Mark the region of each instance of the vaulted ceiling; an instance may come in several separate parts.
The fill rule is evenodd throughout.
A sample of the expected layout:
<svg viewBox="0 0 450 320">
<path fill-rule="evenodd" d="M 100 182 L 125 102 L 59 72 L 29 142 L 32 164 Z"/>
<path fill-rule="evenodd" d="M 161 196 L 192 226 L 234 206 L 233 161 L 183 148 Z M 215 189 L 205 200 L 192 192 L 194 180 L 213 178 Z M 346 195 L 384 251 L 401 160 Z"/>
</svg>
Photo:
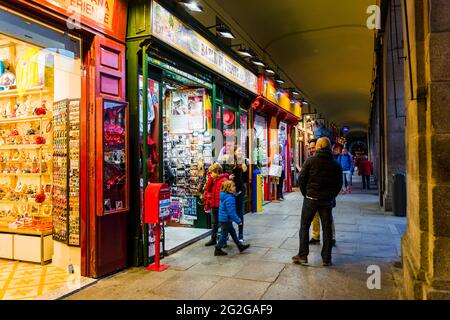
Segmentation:
<svg viewBox="0 0 450 320">
<path fill-rule="evenodd" d="M 356 130 L 366 129 L 369 118 L 369 103 L 373 64 L 374 31 L 368 29 L 366 23 L 369 16 L 366 12 L 369 6 L 375 4 L 376 0 L 277 0 L 203 0 L 207 7 L 218 8 L 227 14 L 229 20 L 247 35 L 263 54 L 262 58 L 273 62 L 283 70 L 288 78 L 312 100 L 313 106 L 329 120 L 341 125 L 347 125 Z"/>
</svg>

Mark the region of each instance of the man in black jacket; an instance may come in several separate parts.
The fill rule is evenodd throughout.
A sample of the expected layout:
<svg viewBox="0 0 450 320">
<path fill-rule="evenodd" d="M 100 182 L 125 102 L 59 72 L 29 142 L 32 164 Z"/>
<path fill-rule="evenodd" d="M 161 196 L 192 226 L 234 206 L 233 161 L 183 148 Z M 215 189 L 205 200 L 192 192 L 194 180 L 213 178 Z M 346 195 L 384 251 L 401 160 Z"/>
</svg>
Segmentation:
<svg viewBox="0 0 450 320">
<path fill-rule="evenodd" d="M 318 139 L 316 146 L 316 154 L 305 161 L 300 177 L 300 189 L 304 197 L 301 220 L 300 239 L 300 245 L 299 254 L 291 259 L 296 263 L 302 264 L 307 263 L 307 259 L 309 252 L 309 232 L 310 226 L 316 212 L 319 213 L 321 222 L 323 227 L 323 238 L 324 242 L 321 254 L 324 266 L 331 266 L 332 236 L 332 213 L 333 201 L 338 195 L 342 187 L 342 169 L 339 163 L 335 161 L 331 151 L 331 144 L 328 138 L 325 137 Z"/>
</svg>

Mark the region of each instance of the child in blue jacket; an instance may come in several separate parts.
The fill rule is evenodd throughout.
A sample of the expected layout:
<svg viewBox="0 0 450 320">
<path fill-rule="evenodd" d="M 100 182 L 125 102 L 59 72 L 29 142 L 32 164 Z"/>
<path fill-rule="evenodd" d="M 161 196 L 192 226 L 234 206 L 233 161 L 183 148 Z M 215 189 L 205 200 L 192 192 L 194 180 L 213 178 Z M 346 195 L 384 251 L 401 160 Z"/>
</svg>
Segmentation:
<svg viewBox="0 0 450 320">
<path fill-rule="evenodd" d="M 232 223 L 233 221 L 240 225 L 242 221 L 237 214 L 236 207 L 236 200 L 234 194 L 236 189 L 233 181 L 227 181 L 222 184 L 220 196 L 220 201 L 218 219 L 222 230 L 219 241 L 216 245 L 214 255 L 217 256 L 223 256 L 228 254 L 220 249 L 226 244 L 228 237 L 229 233 L 236 244 L 240 252 L 242 252 L 247 249 L 250 245 L 248 244 L 244 245 L 240 243 Z"/>
</svg>

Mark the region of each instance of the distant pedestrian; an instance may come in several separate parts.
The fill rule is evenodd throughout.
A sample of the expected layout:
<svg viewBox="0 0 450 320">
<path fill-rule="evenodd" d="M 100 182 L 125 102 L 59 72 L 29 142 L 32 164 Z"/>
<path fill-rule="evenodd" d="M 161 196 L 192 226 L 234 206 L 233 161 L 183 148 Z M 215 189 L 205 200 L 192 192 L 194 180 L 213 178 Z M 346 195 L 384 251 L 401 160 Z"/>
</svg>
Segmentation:
<svg viewBox="0 0 450 320">
<path fill-rule="evenodd" d="M 211 246 L 216 245 L 217 241 L 218 231 L 218 216 L 220 203 L 220 199 L 221 187 L 224 182 L 228 180 L 230 174 L 222 174 L 222 166 L 217 163 L 208 168 L 208 172 L 209 174 L 207 183 L 205 187 L 204 194 L 204 199 L 209 202 L 206 205 L 211 208 L 211 218 L 212 232 L 210 241 L 205 244 L 205 246 Z"/>
<path fill-rule="evenodd" d="M 220 196 L 220 203 L 218 220 L 221 226 L 221 233 L 219 241 L 216 245 L 214 255 L 217 256 L 223 256 L 228 254 L 221 249 L 226 245 L 229 233 L 237 246 L 240 252 L 242 252 L 251 246 L 250 245 L 241 243 L 238 238 L 232 222 L 234 222 L 241 226 L 242 221 L 237 214 L 236 209 L 236 200 L 234 194 L 236 191 L 235 185 L 233 181 L 227 181 L 222 184 Z"/>
<path fill-rule="evenodd" d="M 283 156 L 283 146 L 279 144 L 279 148 L 278 153 L 275 154 L 273 160 L 273 164 L 276 165 L 281 166 L 281 175 L 278 179 L 277 190 L 277 199 L 284 201 L 285 199 L 283 193 L 284 184 L 285 176 L 285 168 L 286 164 L 285 160 Z"/>
<path fill-rule="evenodd" d="M 366 155 L 364 155 L 359 164 L 359 175 L 362 176 L 363 189 L 366 189 L 366 185 L 368 190 L 370 190 L 370 177 L 372 173 L 373 169 L 372 168 L 372 164 L 368 159 Z"/>
<path fill-rule="evenodd" d="M 317 141 L 316 148 L 316 154 L 305 162 L 302 170 L 300 179 L 301 191 L 304 197 L 301 219 L 301 227 L 299 236 L 300 240 L 300 246 L 298 255 L 291 257 L 294 263 L 304 264 L 308 262 L 309 246 L 309 228 L 316 212 L 318 211 L 323 228 L 323 245 L 321 254 L 324 266 L 330 266 L 332 262 L 331 256 L 332 250 L 332 212 L 333 202 L 338 195 L 342 187 L 342 182 L 343 178 L 341 166 L 334 159 L 331 150 L 331 144 L 329 138 L 321 138 Z"/>
<path fill-rule="evenodd" d="M 354 163 L 352 157 L 348 152 L 348 150 L 344 148 L 342 151 L 342 154 L 338 157 L 338 161 L 341 166 L 343 174 L 344 189 L 343 190 L 344 193 L 351 193 L 350 182 L 351 184 L 351 175 L 354 170 Z"/>
</svg>

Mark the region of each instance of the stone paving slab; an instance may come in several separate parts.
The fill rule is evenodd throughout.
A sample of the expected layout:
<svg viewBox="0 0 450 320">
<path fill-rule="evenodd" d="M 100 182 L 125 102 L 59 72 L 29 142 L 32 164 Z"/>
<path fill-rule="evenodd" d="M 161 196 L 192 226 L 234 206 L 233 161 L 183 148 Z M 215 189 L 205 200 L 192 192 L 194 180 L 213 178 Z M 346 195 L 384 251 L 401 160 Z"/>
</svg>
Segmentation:
<svg viewBox="0 0 450 320">
<path fill-rule="evenodd" d="M 188 273 L 184 273 L 178 275 L 169 281 L 165 282 L 151 291 L 150 293 L 176 299 L 189 300 L 197 300 L 222 279 L 221 277 L 212 275 L 202 274 Z"/>
<path fill-rule="evenodd" d="M 223 279 L 214 286 L 207 291 L 201 298 L 205 300 L 259 300 L 265 293 L 267 289 L 270 285 L 268 282 L 252 281 L 240 279 Z"/>
</svg>

